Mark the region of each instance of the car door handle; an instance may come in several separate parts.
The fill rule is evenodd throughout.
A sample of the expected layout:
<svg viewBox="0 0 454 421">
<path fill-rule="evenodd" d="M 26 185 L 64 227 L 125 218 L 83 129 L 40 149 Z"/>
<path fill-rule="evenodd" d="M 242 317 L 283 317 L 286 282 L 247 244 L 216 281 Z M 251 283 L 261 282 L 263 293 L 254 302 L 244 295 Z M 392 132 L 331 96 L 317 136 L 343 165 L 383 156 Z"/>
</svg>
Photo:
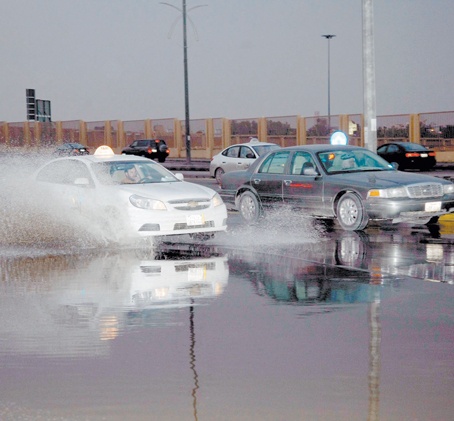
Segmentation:
<svg viewBox="0 0 454 421">
<path fill-rule="evenodd" d="M 292 180 L 284 180 L 283 182 L 285 186 L 290 186 L 292 184 Z"/>
<path fill-rule="evenodd" d="M 259 179 L 253 179 L 253 183 L 256 184 L 258 184 L 262 181 Z"/>
</svg>

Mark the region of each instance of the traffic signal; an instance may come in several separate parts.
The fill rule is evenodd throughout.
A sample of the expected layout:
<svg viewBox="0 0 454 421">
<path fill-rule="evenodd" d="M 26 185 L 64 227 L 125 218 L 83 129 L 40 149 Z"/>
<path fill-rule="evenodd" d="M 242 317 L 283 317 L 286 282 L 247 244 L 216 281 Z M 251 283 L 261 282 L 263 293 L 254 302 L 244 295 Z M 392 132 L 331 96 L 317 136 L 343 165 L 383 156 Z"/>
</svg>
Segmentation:
<svg viewBox="0 0 454 421">
<path fill-rule="evenodd" d="M 26 89 L 26 96 L 27 116 L 27 120 L 35 120 L 36 116 L 36 107 L 35 90 L 33 89 Z"/>
</svg>

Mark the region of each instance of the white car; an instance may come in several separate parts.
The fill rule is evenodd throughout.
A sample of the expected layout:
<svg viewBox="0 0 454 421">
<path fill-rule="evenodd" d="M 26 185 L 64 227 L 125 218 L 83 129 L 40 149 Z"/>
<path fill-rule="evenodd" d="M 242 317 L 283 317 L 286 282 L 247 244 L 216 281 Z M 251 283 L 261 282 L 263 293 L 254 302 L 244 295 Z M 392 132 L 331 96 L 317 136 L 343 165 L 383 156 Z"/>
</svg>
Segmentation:
<svg viewBox="0 0 454 421">
<path fill-rule="evenodd" d="M 212 189 L 199 185 L 183 181 L 183 174 L 173 174 L 161 165 L 146 158 L 127 155 L 116 155 L 108 146 L 100 146 L 93 155 L 68 157 L 55 159 L 42 166 L 33 176 L 38 188 L 44 188 L 49 200 L 54 200 L 57 208 L 74 210 L 73 215 L 79 214 L 92 223 L 97 222 L 101 229 L 114 231 L 119 241 L 124 237 L 149 237 L 187 234 L 205 239 L 217 232 L 226 230 L 227 220 L 227 212 L 226 207 L 219 195 Z"/>
<path fill-rule="evenodd" d="M 216 179 L 219 184 L 223 174 L 227 172 L 247 169 L 256 159 L 272 150 L 280 148 L 281 147 L 273 143 L 260 142 L 257 138 L 253 138 L 247 143 L 237 144 L 228 147 L 213 157 L 210 163 L 210 176 Z"/>
</svg>

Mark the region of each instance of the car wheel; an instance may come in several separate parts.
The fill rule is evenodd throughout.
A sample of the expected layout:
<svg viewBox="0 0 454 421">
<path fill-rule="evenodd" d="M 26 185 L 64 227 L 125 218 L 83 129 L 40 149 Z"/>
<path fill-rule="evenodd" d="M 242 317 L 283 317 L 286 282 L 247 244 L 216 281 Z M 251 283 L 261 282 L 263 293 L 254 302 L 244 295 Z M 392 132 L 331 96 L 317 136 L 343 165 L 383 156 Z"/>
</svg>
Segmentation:
<svg viewBox="0 0 454 421">
<path fill-rule="evenodd" d="M 365 211 L 361 200 L 356 194 L 352 193 L 345 193 L 339 200 L 337 206 L 337 218 L 339 223 L 343 229 L 351 231 L 364 229 L 368 223 L 368 217 Z"/>
<path fill-rule="evenodd" d="M 217 168 L 219 169 L 216 169 L 215 174 L 216 181 L 220 184 L 221 183 L 221 179 L 222 175 L 226 172 L 221 168 Z"/>
<path fill-rule="evenodd" d="M 261 215 L 261 208 L 258 199 L 256 195 L 248 191 L 241 193 L 239 201 L 239 211 L 244 221 L 250 224 L 257 223 Z"/>
<path fill-rule="evenodd" d="M 162 163 L 165 162 L 166 158 L 164 157 L 158 157 L 158 162 Z"/>
</svg>

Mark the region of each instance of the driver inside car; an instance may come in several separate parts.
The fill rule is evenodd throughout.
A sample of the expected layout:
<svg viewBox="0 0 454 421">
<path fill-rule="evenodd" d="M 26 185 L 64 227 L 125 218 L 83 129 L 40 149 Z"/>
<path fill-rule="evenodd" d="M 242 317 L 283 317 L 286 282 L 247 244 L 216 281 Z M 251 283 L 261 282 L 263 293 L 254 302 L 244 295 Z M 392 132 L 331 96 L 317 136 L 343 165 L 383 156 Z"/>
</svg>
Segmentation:
<svg viewBox="0 0 454 421">
<path fill-rule="evenodd" d="M 141 178 L 135 166 L 131 165 L 130 165 L 125 168 L 125 176 L 123 180 L 122 181 L 123 184 L 131 184 L 140 182 Z"/>
</svg>

